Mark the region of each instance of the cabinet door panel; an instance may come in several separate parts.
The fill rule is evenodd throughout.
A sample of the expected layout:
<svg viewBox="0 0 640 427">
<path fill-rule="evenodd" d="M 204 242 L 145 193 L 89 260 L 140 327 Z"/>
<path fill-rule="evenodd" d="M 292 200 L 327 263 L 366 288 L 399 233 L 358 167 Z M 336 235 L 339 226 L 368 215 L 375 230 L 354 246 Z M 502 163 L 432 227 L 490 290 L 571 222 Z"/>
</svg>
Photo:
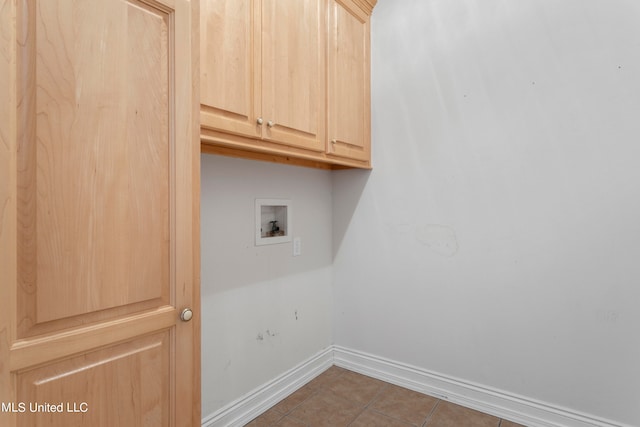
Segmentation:
<svg viewBox="0 0 640 427">
<path fill-rule="evenodd" d="M 328 99 L 328 127 L 329 153 L 337 156 L 368 161 L 370 157 L 370 66 L 369 43 L 369 16 L 348 0 L 334 0 L 330 9 L 329 18 Z"/>
<path fill-rule="evenodd" d="M 0 411 L 0 425 L 94 426 L 129 425 L 191 425 L 199 422 L 198 307 L 198 232 L 199 160 L 197 79 L 192 40 L 198 33 L 198 5 L 187 0 L 82 0 L 0 0 L 0 74 L 7 86 L 0 113 L 0 301 L 0 401 L 27 404 L 25 413 Z M 64 403 L 64 411 L 29 411 L 29 404 Z M 179 321 L 179 310 L 192 306 L 197 316 L 189 323 Z M 74 412 L 68 406 L 88 402 L 87 412 Z"/>
<path fill-rule="evenodd" d="M 76 8 L 62 7 L 51 0 L 34 4 L 31 28 L 25 27 L 27 44 L 19 52 L 19 64 L 25 72 L 18 74 L 20 94 L 26 101 L 20 105 L 23 137 L 20 141 L 18 183 L 22 222 L 19 228 L 19 301 L 22 307 L 21 330 L 47 322 L 149 300 L 168 303 L 169 277 L 169 156 L 170 144 L 169 77 L 169 14 L 139 3 L 81 2 Z M 102 14 L 112 19 L 96 18 Z"/>
<path fill-rule="evenodd" d="M 253 137 L 261 137 L 261 127 L 255 122 L 260 112 L 260 53 L 261 47 L 259 30 L 260 20 L 260 9 L 256 3 L 260 0 L 202 0 L 201 5 L 200 23 L 201 33 L 200 49 L 201 53 L 201 125 L 206 128 L 221 130 Z"/>
<path fill-rule="evenodd" d="M 274 127 L 265 126 L 264 139 L 317 151 L 324 151 L 324 113 L 325 75 L 324 32 L 325 24 L 324 13 L 325 9 L 323 1 L 277 0 L 264 0 L 262 22 L 263 63 L 262 80 L 262 107 L 265 123 L 271 121 L 275 123 Z"/>
<path fill-rule="evenodd" d="M 19 390 L 18 401 L 24 403 L 25 412 L 18 417 L 18 426 L 25 427 L 50 425 L 79 426 L 169 426 L 170 390 L 170 332 L 165 332 L 63 360 L 22 372 L 16 376 Z M 54 405 L 56 412 L 48 412 L 47 403 Z"/>
</svg>

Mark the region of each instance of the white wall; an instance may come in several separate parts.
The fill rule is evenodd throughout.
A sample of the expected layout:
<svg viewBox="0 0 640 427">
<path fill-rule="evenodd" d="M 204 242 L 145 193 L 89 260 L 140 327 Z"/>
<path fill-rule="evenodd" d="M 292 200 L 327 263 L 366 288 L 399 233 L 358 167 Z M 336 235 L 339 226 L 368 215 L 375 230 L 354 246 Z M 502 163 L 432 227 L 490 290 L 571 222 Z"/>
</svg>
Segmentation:
<svg viewBox="0 0 640 427">
<path fill-rule="evenodd" d="M 313 356 L 331 344 L 332 183 L 330 172 L 202 154 L 202 194 L 201 198 L 202 260 L 202 413 L 205 417 Z M 291 198 L 293 214 L 293 235 L 301 237 L 302 255 L 293 258 L 291 243 L 255 247 L 254 242 L 254 207 L 256 198 Z"/>
<path fill-rule="evenodd" d="M 632 0 L 379 0 L 372 22 L 372 74 L 373 172 L 343 171 L 334 174 L 334 337 L 336 344 L 622 423 L 640 426 L 640 24 L 640 2 Z"/>
</svg>

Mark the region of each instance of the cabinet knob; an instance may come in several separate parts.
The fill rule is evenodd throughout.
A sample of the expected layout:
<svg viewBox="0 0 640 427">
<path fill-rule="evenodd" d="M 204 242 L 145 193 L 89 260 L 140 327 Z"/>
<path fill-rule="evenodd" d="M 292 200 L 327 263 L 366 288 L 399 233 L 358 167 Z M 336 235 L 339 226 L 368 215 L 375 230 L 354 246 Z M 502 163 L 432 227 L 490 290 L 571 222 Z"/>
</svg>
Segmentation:
<svg viewBox="0 0 640 427">
<path fill-rule="evenodd" d="M 257 123 L 258 125 L 262 125 L 263 123 L 263 118 L 259 117 L 258 119 L 257 117 Z"/>
<path fill-rule="evenodd" d="M 269 120 L 267 123 L 267 126 L 271 128 L 271 127 L 275 126 L 275 123 L 273 121 Z"/>
<path fill-rule="evenodd" d="M 332 144 L 336 144 L 337 143 L 337 139 L 332 139 L 331 142 Z"/>
<path fill-rule="evenodd" d="M 180 315 L 180 319 L 185 322 L 187 322 L 191 320 L 193 316 L 193 313 L 191 309 L 187 308 L 185 308 L 181 313 Z"/>
</svg>

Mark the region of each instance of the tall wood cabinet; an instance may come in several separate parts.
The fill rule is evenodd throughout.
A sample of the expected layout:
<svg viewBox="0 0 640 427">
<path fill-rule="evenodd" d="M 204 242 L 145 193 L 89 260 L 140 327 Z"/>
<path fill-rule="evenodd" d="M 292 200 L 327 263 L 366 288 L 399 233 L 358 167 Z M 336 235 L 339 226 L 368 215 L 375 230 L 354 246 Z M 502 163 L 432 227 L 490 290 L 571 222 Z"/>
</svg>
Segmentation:
<svg viewBox="0 0 640 427">
<path fill-rule="evenodd" d="M 258 159 L 294 163 L 321 168 L 370 167 L 369 32 L 369 17 L 375 4 L 375 0 L 201 0 L 201 134 L 203 151 Z"/>
<path fill-rule="evenodd" d="M 0 0 L 0 219 L 0 403 L 0 426 L 191 426 L 200 424 L 199 312 L 199 198 L 198 1 L 181 0 L 82 0 Z"/>
</svg>

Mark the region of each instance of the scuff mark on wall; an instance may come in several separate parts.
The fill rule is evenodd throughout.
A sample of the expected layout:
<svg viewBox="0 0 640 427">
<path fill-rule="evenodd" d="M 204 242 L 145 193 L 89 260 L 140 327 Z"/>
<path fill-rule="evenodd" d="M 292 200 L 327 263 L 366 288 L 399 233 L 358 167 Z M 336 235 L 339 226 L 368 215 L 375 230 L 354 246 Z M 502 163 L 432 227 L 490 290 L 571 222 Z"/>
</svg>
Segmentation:
<svg viewBox="0 0 640 427">
<path fill-rule="evenodd" d="M 415 236 L 418 241 L 440 255 L 447 257 L 453 257 L 458 251 L 459 247 L 455 231 L 450 226 L 435 224 L 427 224 L 418 228 Z"/>
<path fill-rule="evenodd" d="M 275 331 L 273 331 L 269 329 L 268 329 L 263 332 L 259 332 L 256 337 L 256 341 L 261 342 L 262 342 L 271 338 L 277 337 L 280 334 Z"/>
<path fill-rule="evenodd" d="M 608 324 L 612 325 L 617 323 L 620 319 L 621 315 L 617 310 L 613 309 L 606 310 L 600 310 L 596 312 L 596 319 L 601 323 Z"/>
</svg>

